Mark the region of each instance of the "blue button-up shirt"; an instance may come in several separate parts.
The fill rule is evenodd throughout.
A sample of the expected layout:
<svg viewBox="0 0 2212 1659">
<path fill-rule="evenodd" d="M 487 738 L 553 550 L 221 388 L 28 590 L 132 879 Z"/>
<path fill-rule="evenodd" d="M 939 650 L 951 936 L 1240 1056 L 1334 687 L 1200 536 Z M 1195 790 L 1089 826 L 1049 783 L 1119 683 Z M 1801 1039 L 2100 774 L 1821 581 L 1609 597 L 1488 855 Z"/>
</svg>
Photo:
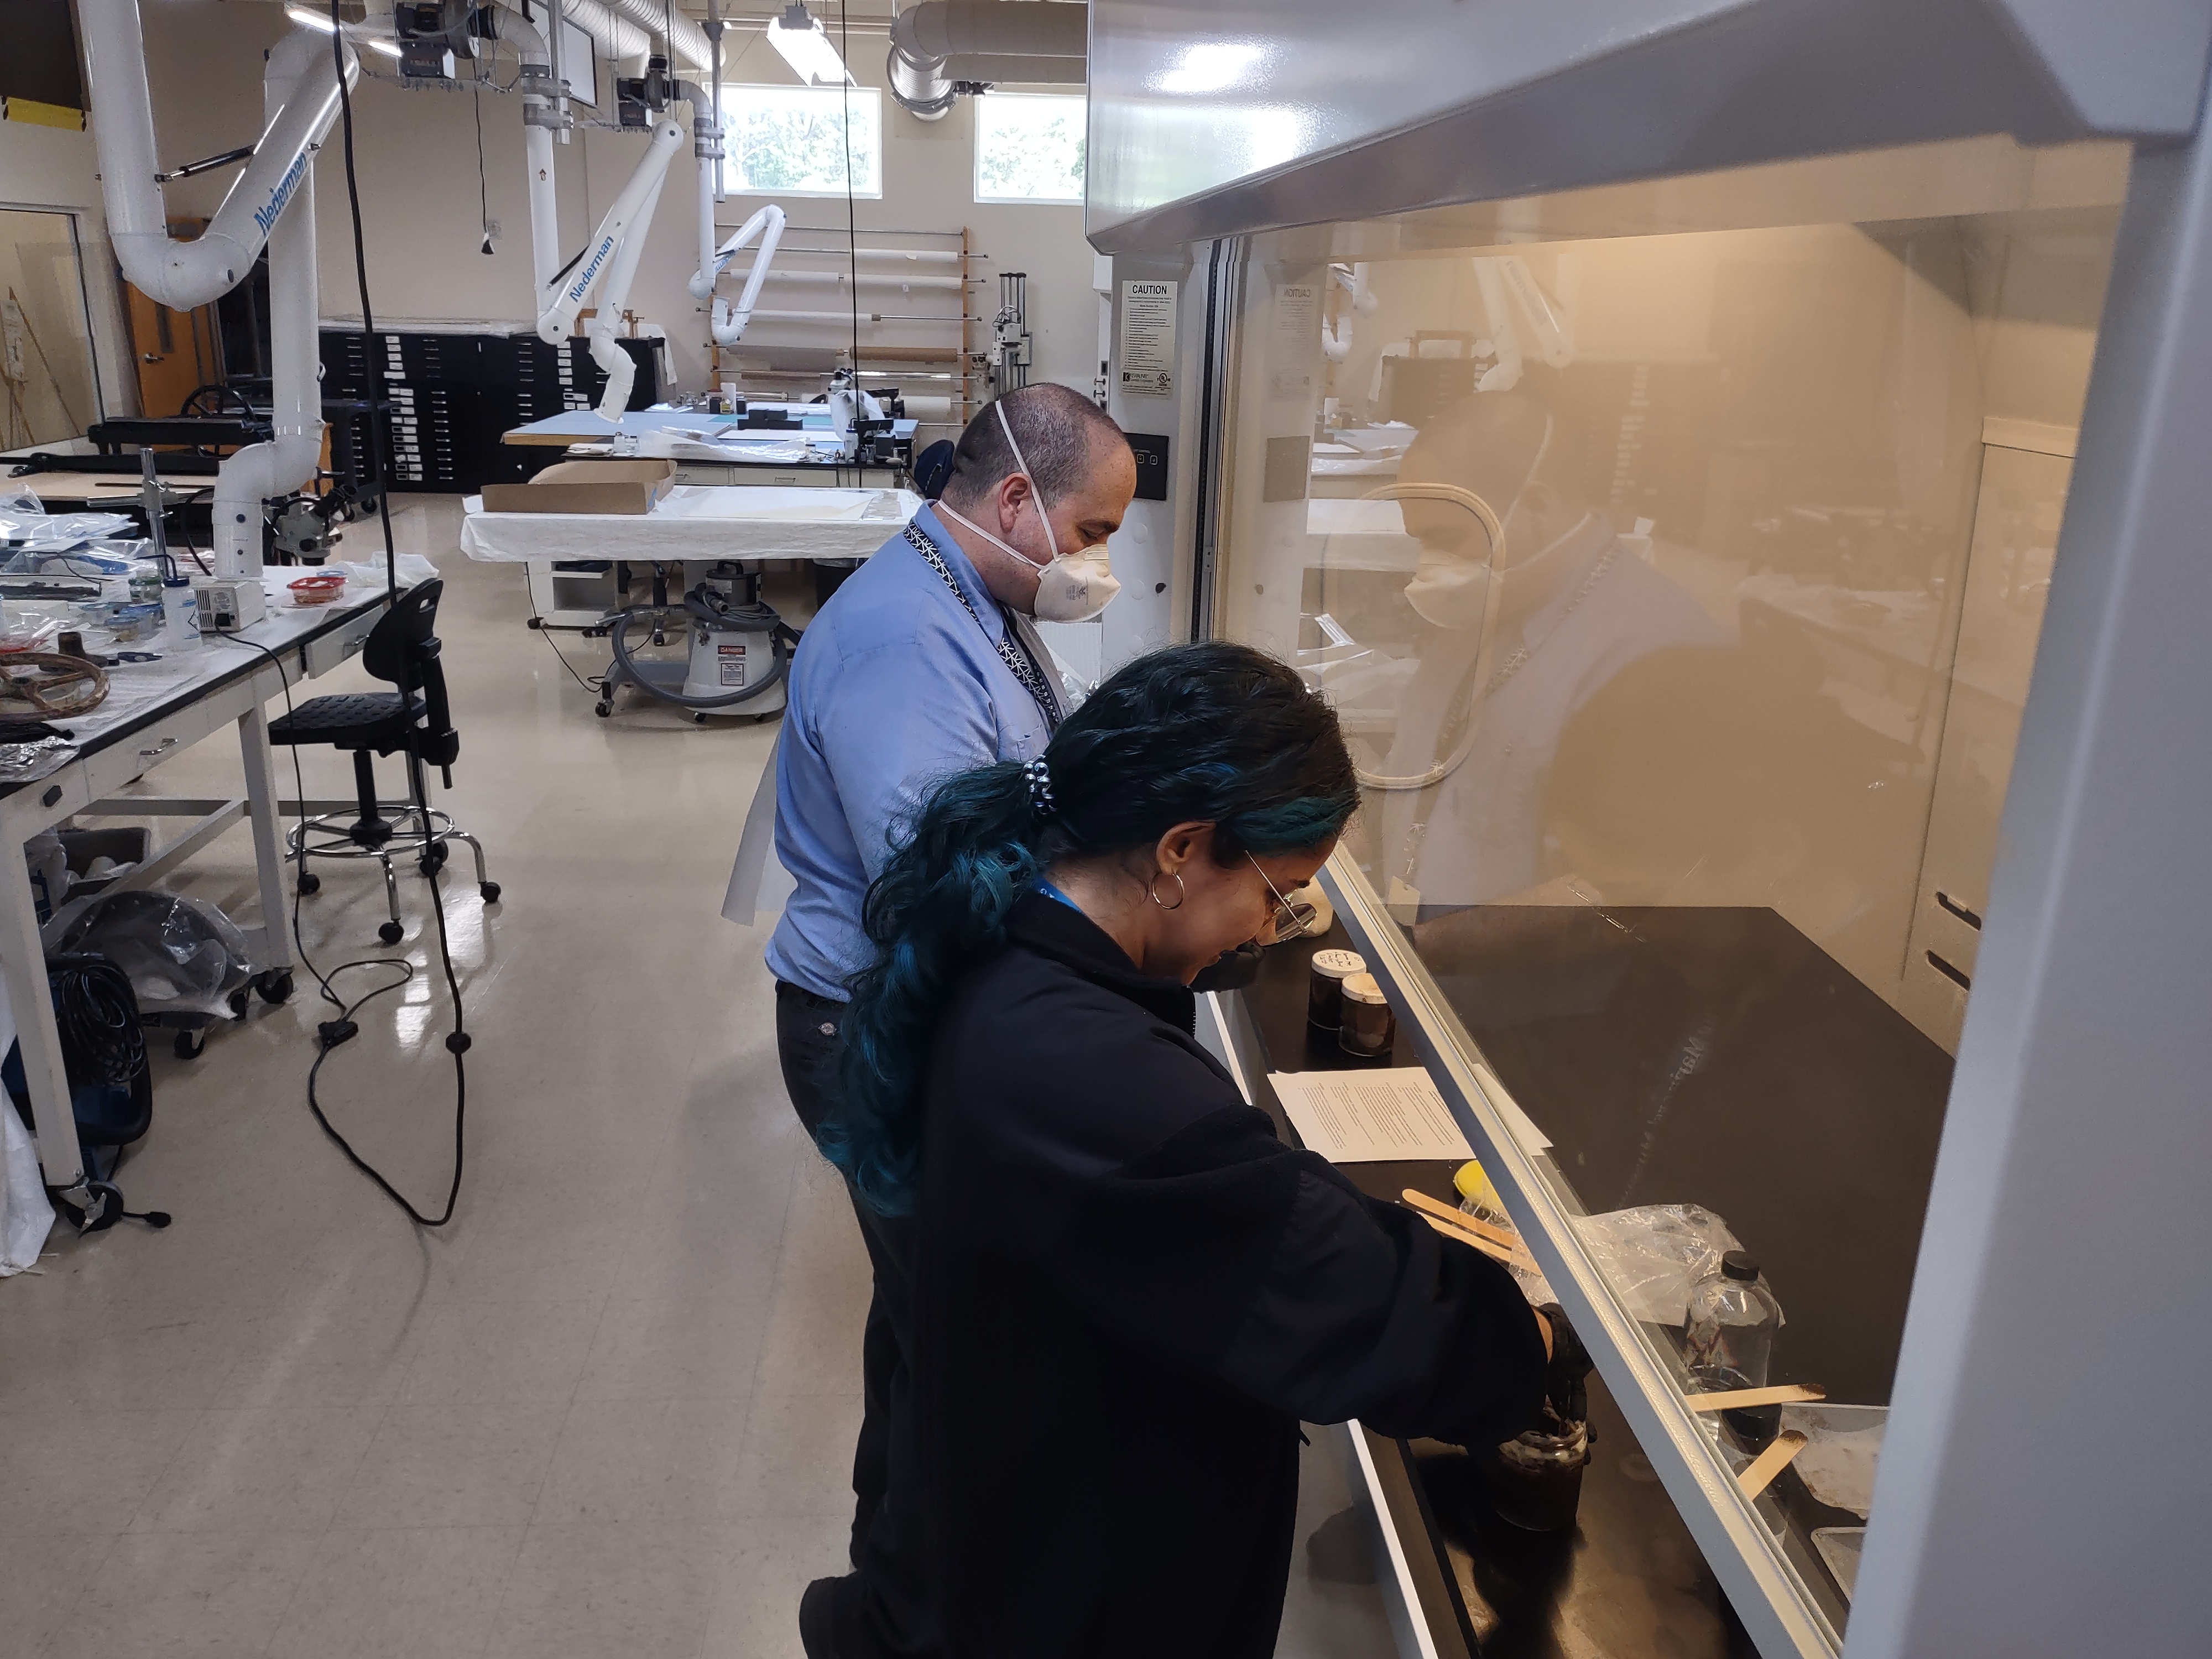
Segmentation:
<svg viewBox="0 0 2212 1659">
<path fill-rule="evenodd" d="M 937 780 L 1001 759 L 1028 760 L 1042 753 L 1051 732 L 1043 710 L 997 653 L 1006 624 L 1000 606 L 944 526 L 927 507 L 915 518 L 962 586 L 974 617 L 902 535 L 892 539 L 846 580 L 805 633 L 791 668 L 787 707 L 777 756 L 776 856 L 797 884 L 765 952 L 775 976 L 821 996 L 844 999 L 848 978 L 870 959 L 860 918 L 866 890 L 887 858 L 890 837 Z"/>
</svg>

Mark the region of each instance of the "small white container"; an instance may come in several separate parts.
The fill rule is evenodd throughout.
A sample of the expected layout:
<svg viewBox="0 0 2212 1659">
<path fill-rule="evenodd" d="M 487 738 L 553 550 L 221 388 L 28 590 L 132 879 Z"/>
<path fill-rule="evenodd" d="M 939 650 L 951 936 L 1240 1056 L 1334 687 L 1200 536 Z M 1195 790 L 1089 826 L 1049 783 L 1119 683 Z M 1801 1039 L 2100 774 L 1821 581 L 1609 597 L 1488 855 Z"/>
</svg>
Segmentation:
<svg viewBox="0 0 2212 1659">
<path fill-rule="evenodd" d="M 175 653 L 198 649 L 202 642 L 198 629 L 197 600 L 188 578 L 173 577 L 163 580 L 162 599 L 164 626 L 169 648 Z"/>
</svg>

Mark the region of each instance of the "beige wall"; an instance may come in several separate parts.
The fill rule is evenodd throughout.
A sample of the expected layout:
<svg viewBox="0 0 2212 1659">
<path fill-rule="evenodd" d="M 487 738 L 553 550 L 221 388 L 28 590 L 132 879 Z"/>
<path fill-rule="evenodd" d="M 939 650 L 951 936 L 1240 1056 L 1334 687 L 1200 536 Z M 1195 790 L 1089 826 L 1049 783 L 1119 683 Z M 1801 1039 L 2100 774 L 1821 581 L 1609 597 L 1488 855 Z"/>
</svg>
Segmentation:
<svg viewBox="0 0 2212 1659">
<path fill-rule="evenodd" d="M 520 326 L 531 314 L 532 300 L 520 97 L 403 87 L 380 77 L 365 81 L 356 94 L 356 151 L 371 299 L 379 321 L 481 320 Z M 858 203 L 860 229 L 972 229 L 981 271 L 1028 270 L 1037 377 L 1091 387 L 1097 327 L 1079 206 L 984 206 L 973 202 L 970 108 L 964 103 L 940 123 L 923 124 L 901 111 L 885 97 L 884 198 Z M 169 0 L 144 12 L 161 155 L 168 165 L 247 143 L 260 123 L 260 52 L 288 27 L 278 5 Z M 706 315 L 684 287 L 697 262 L 694 162 L 686 149 L 673 160 L 629 303 L 642 319 L 666 327 L 680 383 L 696 391 L 705 383 Z M 579 247 L 643 151 L 641 134 L 585 129 L 556 155 L 564 254 Z M 317 169 L 324 315 L 359 315 L 341 150 L 335 132 Z M 760 35 L 733 33 L 726 81 L 793 82 Z M 212 212 L 233 173 L 173 185 L 168 199 L 177 212 Z M 882 83 L 884 37 L 872 33 L 853 37 L 852 65 L 864 83 Z M 784 202 L 796 225 L 843 224 L 842 199 L 796 198 Z M 477 115 L 480 98 L 488 216 L 503 226 L 493 255 L 481 254 Z M 830 290 L 770 285 L 765 306 L 831 309 Z M 725 235 L 764 198 L 731 197 L 720 210 Z M 762 341 L 814 338 L 809 330 L 757 325 Z M 987 314 L 995 302 L 995 282 L 971 301 Z M 600 84 L 610 100 L 612 70 L 601 64 Z M 389 59 L 370 58 L 373 73 L 388 76 Z"/>
</svg>

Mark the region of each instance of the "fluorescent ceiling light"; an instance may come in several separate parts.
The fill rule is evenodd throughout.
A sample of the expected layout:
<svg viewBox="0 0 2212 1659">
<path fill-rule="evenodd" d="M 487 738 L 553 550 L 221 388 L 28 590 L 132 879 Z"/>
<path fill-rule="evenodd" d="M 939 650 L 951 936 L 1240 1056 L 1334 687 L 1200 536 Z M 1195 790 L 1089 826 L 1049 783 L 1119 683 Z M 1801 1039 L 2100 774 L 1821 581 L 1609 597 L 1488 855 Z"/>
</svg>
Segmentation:
<svg viewBox="0 0 2212 1659">
<path fill-rule="evenodd" d="M 286 15 L 296 23 L 329 35 L 334 31 L 330 17 L 299 5 L 287 5 Z M 357 47 L 364 46 L 389 58 L 398 59 L 402 56 L 399 47 L 392 42 L 378 37 L 365 35 L 349 27 L 346 33 L 347 41 Z"/>
<path fill-rule="evenodd" d="M 1224 90 L 1243 80 L 1267 55 L 1261 46 L 1240 42 L 1206 42 L 1185 47 L 1174 67 L 1154 78 L 1152 85 L 1159 91 L 1179 95 L 1200 94 Z"/>
<path fill-rule="evenodd" d="M 768 40 L 805 84 L 853 84 L 853 78 L 820 21 L 809 14 L 801 0 L 793 0 L 781 17 L 770 21 L 766 30 Z"/>
</svg>

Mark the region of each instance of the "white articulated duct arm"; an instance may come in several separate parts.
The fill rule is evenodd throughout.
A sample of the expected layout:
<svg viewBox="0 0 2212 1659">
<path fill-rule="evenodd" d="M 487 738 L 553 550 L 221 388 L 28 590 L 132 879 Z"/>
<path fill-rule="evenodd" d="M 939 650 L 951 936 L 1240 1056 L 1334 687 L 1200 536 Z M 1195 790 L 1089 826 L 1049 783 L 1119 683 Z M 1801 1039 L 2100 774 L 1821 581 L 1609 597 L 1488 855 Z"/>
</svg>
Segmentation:
<svg viewBox="0 0 2212 1659">
<path fill-rule="evenodd" d="M 173 240 L 167 233 L 137 0 L 81 0 L 88 90 L 98 112 L 94 125 L 110 237 L 127 281 L 171 310 L 187 311 L 210 302 L 243 280 L 312 166 L 312 152 L 322 142 L 338 111 L 337 80 L 328 36 L 296 29 L 321 49 L 299 69 L 281 103 L 271 97 L 259 143 L 202 236 L 187 243 Z M 344 53 L 349 84 L 358 76 L 358 62 L 349 47 Z"/>
<path fill-rule="evenodd" d="M 738 343 L 752 316 L 786 223 L 785 210 L 771 203 L 754 213 L 691 278 L 690 287 L 695 297 L 706 298 L 712 295 L 715 281 L 738 253 L 758 236 L 761 242 L 740 297 L 734 309 L 720 298 L 714 298 L 709 327 L 716 344 L 726 347 Z"/>
<path fill-rule="evenodd" d="M 592 356 L 609 378 L 597 409 L 602 418 L 618 427 L 634 385 L 635 361 L 617 344 L 616 331 L 666 175 L 664 168 L 655 174 L 635 227 L 616 252 L 602 285 L 598 307 L 586 329 Z"/>
<path fill-rule="evenodd" d="M 684 135 L 678 124 L 664 116 L 657 119 L 646 152 L 602 218 L 585 253 L 539 292 L 537 331 L 542 340 L 556 344 L 574 331 L 576 317 L 594 283 L 608 272 L 633 224 L 641 239 L 648 224 L 668 164 Z"/>
<path fill-rule="evenodd" d="M 657 118 L 647 149 L 602 220 L 583 256 L 539 295 L 538 337 L 556 344 L 572 332 L 579 311 L 596 283 L 600 289 L 598 310 L 587 331 L 593 358 L 611 378 L 599 408 L 602 416 L 616 422 L 627 403 L 635 369 L 632 360 L 614 343 L 614 330 L 637 265 L 670 161 L 685 136 L 678 123 L 664 115 Z"/>
<path fill-rule="evenodd" d="M 303 168 L 269 236 L 270 275 L 269 296 L 272 380 L 272 437 L 235 452 L 219 466 L 212 508 L 214 574 L 228 577 L 256 576 L 261 567 L 264 501 L 295 492 L 313 480 L 319 466 L 324 428 L 321 409 L 319 279 L 313 166 Z M 265 101 L 273 114 L 313 81 L 318 66 L 333 82 L 330 38 L 303 29 L 292 32 L 270 52 L 266 70 Z"/>
</svg>

